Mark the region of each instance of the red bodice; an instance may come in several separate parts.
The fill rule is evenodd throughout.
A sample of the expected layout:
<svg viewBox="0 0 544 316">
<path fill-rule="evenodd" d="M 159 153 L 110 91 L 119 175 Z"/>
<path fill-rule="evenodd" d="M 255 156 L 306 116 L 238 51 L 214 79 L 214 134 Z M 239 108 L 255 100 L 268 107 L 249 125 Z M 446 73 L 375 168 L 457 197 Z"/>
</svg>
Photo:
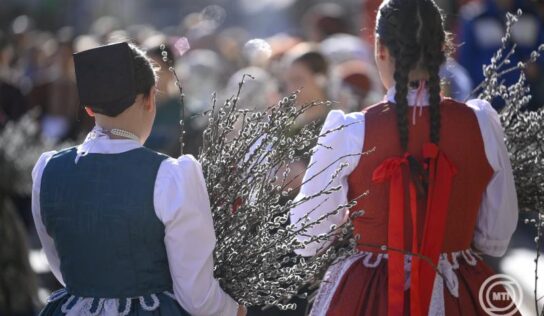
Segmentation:
<svg viewBox="0 0 544 316">
<path fill-rule="evenodd" d="M 479 208 L 486 188 L 491 178 L 493 171 L 487 160 L 482 137 L 476 116 L 473 110 L 464 104 L 445 98 L 441 105 L 440 149 L 456 167 L 457 173 L 453 180 L 442 247 L 442 252 L 451 252 L 470 248 Z M 391 104 L 381 103 L 365 109 L 365 131 L 363 152 L 375 148 L 375 151 L 367 155 L 362 155 L 357 166 L 348 179 L 349 188 L 348 199 L 352 200 L 368 190 L 370 194 L 359 199 L 353 210 L 365 210 L 364 216 L 356 219 L 354 223 L 356 233 L 360 235 L 361 243 L 380 245 L 388 244 L 389 185 L 387 182 L 377 183 L 372 181 L 373 172 L 388 158 L 403 156 L 399 140 L 395 110 Z M 429 142 L 429 114 L 428 107 L 424 107 L 422 116 L 417 118 L 416 126 L 410 122 L 408 152 L 422 162 L 423 145 Z M 408 195 L 406 193 L 404 233 L 405 249 L 411 249 L 412 228 Z M 418 236 L 422 236 L 426 205 L 426 197 L 419 197 L 417 202 Z M 373 247 L 359 246 L 360 250 L 371 251 L 380 251 Z M 409 192 L 408 176 L 404 176 L 405 192 Z M 403 166 L 404 175 L 408 174 L 407 166 Z"/>
</svg>

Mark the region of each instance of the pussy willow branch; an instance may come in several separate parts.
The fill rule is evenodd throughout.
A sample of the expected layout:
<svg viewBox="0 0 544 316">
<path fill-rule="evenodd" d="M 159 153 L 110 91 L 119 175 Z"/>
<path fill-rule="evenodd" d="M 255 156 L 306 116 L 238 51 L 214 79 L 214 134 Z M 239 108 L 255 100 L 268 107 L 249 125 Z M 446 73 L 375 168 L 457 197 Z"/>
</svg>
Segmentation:
<svg viewBox="0 0 544 316">
<path fill-rule="evenodd" d="M 172 56 L 168 56 L 168 54 L 165 48 L 165 44 L 161 44 L 160 47 L 162 58 L 163 61 L 168 64 L 168 69 L 173 75 L 175 79 L 175 84 L 178 89 L 179 93 L 180 117 L 179 126 L 180 124 L 180 135 L 179 139 L 180 147 L 180 153 L 182 156 L 184 151 L 185 121 L 184 123 L 185 117 L 185 113 L 184 94 L 183 89 L 180 78 L 179 78 L 175 69 L 174 61 Z"/>
<path fill-rule="evenodd" d="M 249 305 L 274 305 L 280 308 L 295 308 L 293 304 L 285 303 L 285 299 L 297 294 L 305 285 L 318 279 L 332 261 L 351 254 L 355 250 L 353 242 L 341 247 L 333 245 L 324 252 L 310 259 L 305 259 L 293 253 L 313 242 L 331 242 L 333 232 L 312 236 L 307 232 L 338 212 L 354 205 L 340 205 L 320 216 L 314 221 L 296 224 L 288 224 L 290 210 L 314 199 L 330 194 L 339 188 L 330 186 L 330 180 L 323 184 L 323 189 L 311 196 L 294 201 L 289 195 L 290 189 L 286 187 L 290 171 L 289 164 L 303 157 L 309 157 L 314 146 L 320 138 L 345 128 L 341 126 L 334 131 L 326 131 L 321 135 L 317 124 L 306 125 L 297 133 L 292 133 L 298 117 L 314 106 L 331 103 L 316 102 L 300 106 L 296 105 L 296 93 L 283 99 L 276 105 L 262 111 L 239 109 L 244 101 L 240 97 L 243 81 L 234 96 L 227 99 L 223 105 L 218 105 L 213 96 L 211 110 L 204 113 L 209 123 L 204 133 L 204 145 L 199 155 L 209 192 L 217 239 L 215 254 L 215 274 L 226 291 L 240 302 Z M 352 223 L 348 221 L 333 235 L 340 240 L 352 240 Z M 305 235 L 311 236 L 303 241 L 297 241 Z M 339 176 L 337 171 L 332 177 Z"/>
<path fill-rule="evenodd" d="M 542 122 L 544 122 L 544 106 L 533 112 L 525 110 L 531 98 L 529 87 L 527 86 L 524 71 L 530 63 L 535 63 L 544 51 L 544 44 L 540 45 L 537 50 L 533 51 L 527 60 L 505 69 L 510 63 L 510 57 L 515 53 L 516 45 L 512 46 L 505 55 L 510 40 L 512 25 L 516 23 L 522 15 L 521 9 L 515 15 L 507 13 L 506 32 L 502 40 L 502 47 L 494 54 L 490 64 L 484 66 L 484 81 L 475 89 L 474 93 L 479 93 L 478 97 L 491 102 L 496 98 L 504 100 L 505 105 L 499 113 L 504 130 L 506 146 L 509 152 L 516 184 L 520 209 L 536 213 L 537 219 L 525 219 L 526 223 L 533 225 L 536 229 L 536 249 L 534 288 L 534 302 L 536 315 L 544 315 L 544 309 L 540 311 L 538 303 L 538 293 L 537 286 L 538 282 L 539 262 L 542 249 L 541 244 L 543 239 L 544 193 L 544 131 Z M 519 77 L 517 82 L 508 86 L 504 83 L 504 76 L 515 71 L 519 71 Z"/>
</svg>

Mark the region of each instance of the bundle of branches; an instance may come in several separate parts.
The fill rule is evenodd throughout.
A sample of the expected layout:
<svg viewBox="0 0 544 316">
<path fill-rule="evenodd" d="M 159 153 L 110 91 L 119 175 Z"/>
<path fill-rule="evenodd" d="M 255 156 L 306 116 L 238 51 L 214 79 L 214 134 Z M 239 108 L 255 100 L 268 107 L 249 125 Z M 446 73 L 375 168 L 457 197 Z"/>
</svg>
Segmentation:
<svg viewBox="0 0 544 316">
<path fill-rule="evenodd" d="M 484 66 L 483 71 L 485 79 L 476 89 L 479 98 L 489 101 L 503 99 L 505 106 L 498 112 L 504 129 L 506 146 L 510 155 L 516 186 L 520 209 L 528 212 L 528 217 L 525 222 L 532 225 L 536 228 L 536 234 L 535 287 L 534 291 L 536 314 L 539 315 L 537 288 L 538 272 L 538 264 L 542 243 L 542 236 L 544 232 L 544 104 L 536 111 L 527 111 L 526 109 L 531 97 L 524 70 L 539 59 L 544 51 L 544 43 L 540 45 L 538 49 L 532 52 L 528 60 L 512 66 L 510 59 L 516 49 L 515 44 L 507 48 L 510 41 L 512 25 L 517 22 L 523 11 L 519 10 L 516 14 L 507 13 L 506 32 L 502 40 L 502 46 L 494 55 L 490 64 Z M 507 74 L 515 71 L 519 72 L 519 77 L 516 83 L 509 85 L 505 84 L 503 77 Z"/>
<path fill-rule="evenodd" d="M 241 110 L 239 97 L 245 75 L 236 94 L 219 107 L 214 96 L 212 110 L 206 113 L 209 125 L 204 132 L 204 143 L 199 159 L 202 165 L 209 194 L 217 239 L 215 254 L 215 274 L 226 291 L 239 302 L 249 306 L 262 305 L 273 305 L 283 309 L 294 309 L 296 304 L 285 304 L 306 285 L 321 279 L 325 270 L 332 262 L 353 253 L 355 241 L 350 221 L 339 227 L 331 227 L 331 233 L 315 236 L 309 236 L 303 241 L 298 237 L 307 235 L 306 231 L 329 216 L 342 212 L 352 204 L 340 205 L 315 221 L 306 221 L 311 212 L 298 223 L 289 223 L 289 209 L 339 189 L 328 183 L 317 194 L 298 200 L 292 199 L 292 180 L 303 175 L 290 175 L 289 165 L 311 155 L 312 147 L 319 142 L 319 138 L 344 128 L 344 126 L 320 134 L 320 126 L 314 123 L 303 127 L 298 133 L 290 133 L 299 117 L 311 107 L 324 105 L 316 102 L 302 106 L 295 106 L 296 92 L 265 111 Z M 333 246 L 322 250 L 318 255 L 308 258 L 295 255 L 295 251 L 314 241 L 333 241 Z M 347 166 L 341 164 L 336 173 Z"/>
<path fill-rule="evenodd" d="M 511 35 L 511 28 L 522 14 L 521 10 L 514 15 L 507 13 L 506 32 L 502 40 L 502 47 L 496 52 L 489 65 L 485 65 L 483 70 L 485 79 L 476 90 L 479 98 L 489 101 L 500 99 L 504 101 L 505 105 L 499 112 L 500 118 L 503 125 L 506 138 L 506 142 L 513 168 L 518 194 L 519 205 L 524 210 L 544 212 L 544 124 L 544 106 L 536 111 L 525 111 L 530 99 L 530 90 L 526 83 L 526 77 L 523 71 L 528 65 L 537 61 L 544 49 L 544 44 L 540 45 L 539 49 L 533 52 L 528 60 L 512 66 L 510 58 L 515 52 L 516 48 L 515 44 L 507 48 Z M 511 85 L 506 85 L 503 78 L 506 74 L 519 71 L 519 77 L 517 82 Z"/>
</svg>

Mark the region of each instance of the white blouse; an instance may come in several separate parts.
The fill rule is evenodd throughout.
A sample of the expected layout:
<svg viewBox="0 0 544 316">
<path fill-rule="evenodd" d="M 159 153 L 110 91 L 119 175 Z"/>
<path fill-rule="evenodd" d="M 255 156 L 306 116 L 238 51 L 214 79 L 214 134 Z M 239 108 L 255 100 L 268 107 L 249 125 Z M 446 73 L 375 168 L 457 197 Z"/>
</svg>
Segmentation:
<svg viewBox="0 0 544 316">
<path fill-rule="evenodd" d="M 331 194 L 315 198 L 296 207 L 291 210 L 291 222 L 300 227 L 304 216 L 311 211 L 307 221 L 311 222 L 348 202 L 348 178 L 358 164 L 364 143 L 365 117 L 363 112 L 345 114 L 339 110 L 333 110 L 329 114 L 322 128 L 321 134 L 345 124 L 349 127 L 330 133 L 319 140 L 321 146 L 317 146 L 310 162 L 310 166 L 306 172 L 300 192 L 296 201 L 323 190 L 343 162 L 348 164 L 331 183 L 328 188 L 340 186 L 341 188 Z M 466 103 L 475 112 L 481 131 L 487 159 L 494 171 L 492 178 L 486 189 L 479 211 L 473 243 L 475 247 L 487 255 L 502 256 L 506 251 L 512 235 L 517 226 L 518 212 L 517 198 L 511 166 L 504 140 L 504 135 L 497 113 L 487 101 L 476 99 Z M 347 221 L 347 210 L 328 217 L 321 224 L 311 227 L 306 235 L 315 236 L 330 232 L 332 224 L 337 226 Z M 418 113 L 416 104 L 428 104 L 427 92 L 420 96 L 423 101 L 417 102 L 417 90 L 409 90 L 408 101 L 415 121 Z M 314 255 L 328 245 L 328 241 L 312 242 L 296 253 L 306 256 Z M 388 90 L 386 100 L 394 103 L 395 88 Z M 309 240 L 309 237 L 300 236 L 299 241 Z M 349 156 L 336 161 L 341 156 Z M 312 181 L 305 182 L 313 177 Z"/>
<path fill-rule="evenodd" d="M 170 268 L 175 298 L 186 311 L 193 315 L 236 315 L 238 304 L 220 288 L 218 281 L 213 277 L 213 252 L 216 240 L 210 208 L 209 198 L 200 164 L 191 155 L 184 155 L 177 159 L 169 158 L 163 161 L 159 168 L 154 189 L 154 206 L 156 214 L 165 227 L 165 236 L 164 240 Z M 61 284 L 65 285 L 60 269 L 59 257 L 52 238 L 48 235 L 41 218 L 40 205 L 40 188 L 42 173 L 48 161 L 56 152 L 52 151 L 42 154 L 35 166 L 33 172 L 32 210 L 38 234 L 52 272 Z M 124 139 L 112 139 L 95 128 L 78 148 L 78 156 L 75 160 L 84 159 L 86 153 L 116 154 L 128 151 L 142 146 L 136 141 Z M 117 311 L 111 313 L 104 309 L 100 315 L 104 316 L 117 315 Z"/>
</svg>

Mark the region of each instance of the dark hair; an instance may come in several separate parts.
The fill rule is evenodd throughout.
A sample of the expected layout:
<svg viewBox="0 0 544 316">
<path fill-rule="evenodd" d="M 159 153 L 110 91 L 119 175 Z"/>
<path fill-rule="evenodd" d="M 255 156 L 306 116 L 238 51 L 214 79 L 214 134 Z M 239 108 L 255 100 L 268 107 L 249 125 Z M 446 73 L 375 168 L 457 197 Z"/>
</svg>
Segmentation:
<svg viewBox="0 0 544 316">
<path fill-rule="evenodd" d="M 318 4 L 311 8 L 303 19 L 303 23 L 308 23 L 316 29 L 319 33 L 320 38 L 324 39 L 332 35 L 340 33 L 344 33 L 348 34 L 351 33 L 346 10 L 341 6 L 335 3 L 327 2 L 329 3 L 324 3 Z"/>
<path fill-rule="evenodd" d="M 157 74 L 157 67 L 151 59 L 146 56 L 146 53 L 136 46 L 132 44 L 128 45 L 130 46 L 133 57 L 134 76 L 135 82 L 135 90 L 136 94 L 142 94 L 148 98 L 150 90 L 156 83 L 158 79 Z"/>
<path fill-rule="evenodd" d="M 297 57 L 293 60 L 293 63 L 301 63 L 303 64 L 315 74 L 327 74 L 328 70 L 328 63 L 324 56 L 320 53 L 316 51 L 309 51 Z"/>
<path fill-rule="evenodd" d="M 376 26 L 376 33 L 380 41 L 390 52 L 395 62 L 395 70 L 394 77 L 396 84 L 395 107 L 401 147 L 406 152 L 409 140 L 408 125 L 408 110 L 407 97 L 410 71 L 417 69 L 426 71 L 429 76 L 428 85 L 429 89 L 430 133 L 431 142 L 438 144 L 440 139 L 440 87 L 439 68 L 446 59 L 446 50 L 448 46 L 448 37 L 444 29 L 444 21 L 439 9 L 433 0 L 390 0 L 384 2 L 379 8 Z"/>
</svg>

